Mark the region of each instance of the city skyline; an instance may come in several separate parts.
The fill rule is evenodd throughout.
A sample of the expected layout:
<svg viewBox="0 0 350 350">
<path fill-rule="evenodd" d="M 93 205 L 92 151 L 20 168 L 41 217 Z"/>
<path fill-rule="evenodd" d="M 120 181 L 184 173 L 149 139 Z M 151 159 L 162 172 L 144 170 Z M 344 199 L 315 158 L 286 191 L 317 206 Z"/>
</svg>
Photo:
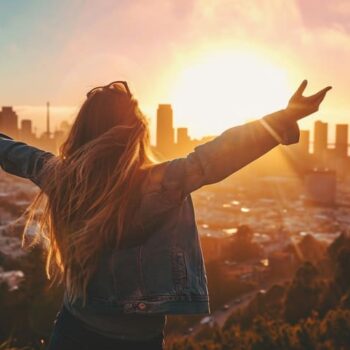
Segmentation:
<svg viewBox="0 0 350 350">
<path fill-rule="evenodd" d="M 168 156 L 175 154 L 184 154 L 192 149 L 198 144 L 209 140 L 217 135 L 205 135 L 201 138 L 193 138 L 188 127 L 184 125 L 179 127 L 174 127 L 174 115 L 172 105 L 162 103 L 158 105 L 156 117 L 156 132 L 155 139 L 152 143 L 163 155 Z M 347 156 L 350 147 L 349 138 L 349 124 L 334 124 L 335 134 L 330 138 L 329 128 L 330 124 L 320 120 L 316 120 L 313 126 L 313 130 L 300 129 L 300 139 L 298 145 L 299 149 L 309 153 L 311 148 L 312 153 L 320 157 L 324 151 L 333 149 L 339 154 Z M 7 133 L 14 138 L 19 138 L 29 143 L 38 139 L 47 140 L 56 137 L 62 141 L 64 137 L 63 131 L 56 126 L 54 132 L 50 126 L 52 123 L 50 111 L 50 102 L 46 102 L 46 130 L 40 133 L 35 132 L 36 129 L 32 119 L 28 119 L 20 118 L 18 114 L 12 106 L 2 106 L 0 113 L 0 132 Z M 171 149 L 180 146 L 175 153 Z M 313 138 L 309 137 L 313 133 Z M 332 138 L 335 142 L 331 142 Z M 57 146 L 50 146 L 56 148 Z"/>
<path fill-rule="evenodd" d="M 34 107 L 34 112 L 28 112 L 27 107 L 19 106 L 11 106 L 16 110 L 19 117 L 19 122 L 23 119 L 31 119 L 33 122 L 33 127 L 36 133 L 41 133 L 46 131 L 46 102 L 41 105 Z M 64 107 L 51 104 L 50 108 L 52 116 L 51 121 L 52 125 L 52 129 L 59 128 L 62 122 L 67 122 L 72 123 L 78 113 L 78 107 Z M 300 128 L 310 130 L 313 135 L 313 125 L 316 120 L 321 120 L 325 122 L 328 120 L 334 121 L 329 117 L 321 118 L 319 112 L 317 115 L 306 118 L 308 120 L 303 120 L 299 121 Z M 156 115 L 157 107 L 154 107 L 151 114 L 145 114 L 150 122 L 151 139 L 154 143 L 156 139 Z M 181 119 L 174 108 L 173 104 L 172 107 L 176 116 L 174 123 L 178 128 L 186 125 L 180 121 Z M 198 134 L 188 123 L 187 126 L 191 133 L 192 137 L 199 138 L 206 136 L 208 134 Z M 227 128 L 240 124 L 232 120 L 232 124 L 227 126 Z M 331 129 L 337 122 L 331 122 L 329 126 Z M 331 137 L 329 142 L 333 142 L 336 140 Z M 4 106 L 11 105 L 5 101 Z M 218 134 L 226 129 L 226 128 L 219 130 Z M 164 102 L 163 104 L 169 104 L 169 102 Z M 250 121 L 248 120 L 242 122 L 242 123 Z M 191 118 L 187 118 L 187 120 L 191 120 Z M 338 123 L 342 124 L 345 122 L 340 122 Z M 343 115 L 350 114 L 350 112 Z M 331 116 L 334 113 L 330 113 Z M 345 120 L 349 118 L 344 118 Z M 335 129 L 334 134 L 335 136 Z"/>
</svg>

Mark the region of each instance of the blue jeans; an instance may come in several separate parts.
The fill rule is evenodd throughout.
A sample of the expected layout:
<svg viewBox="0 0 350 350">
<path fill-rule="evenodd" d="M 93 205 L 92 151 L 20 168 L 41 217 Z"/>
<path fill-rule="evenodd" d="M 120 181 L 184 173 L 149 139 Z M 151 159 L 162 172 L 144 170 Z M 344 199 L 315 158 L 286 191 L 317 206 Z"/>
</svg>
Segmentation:
<svg viewBox="0 0 350 350">
<path fill-rule="evenodd" d="M 80 320 L 75 317 L 63 306 L 58 315 L 57 315 L 47 350 L 127 350 L 141 350 L 145 349 L 154 350 L 164 350 L 164 338 L 162 333 L 157 338 L 146 341 L 138 341 L 120 340 L 106 337 L 88 330 Z"/>
</svg>

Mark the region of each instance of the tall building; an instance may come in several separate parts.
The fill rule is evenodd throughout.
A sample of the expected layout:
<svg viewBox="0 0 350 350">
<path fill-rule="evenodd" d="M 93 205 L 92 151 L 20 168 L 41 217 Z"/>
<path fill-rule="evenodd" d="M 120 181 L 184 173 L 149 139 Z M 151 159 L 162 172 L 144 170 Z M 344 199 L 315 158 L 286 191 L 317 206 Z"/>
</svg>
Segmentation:
<svg viewBox="0 0 350 350">
<path fill-rule="evenodd" d="M 156 141 L 156 145 L 157 149 L 163 156 L 167 157 L 171 156 L 171 155 L 174 150 L 174 138 L 173 117 L 173 113 L 172 108 L 170 104 L 159 104 L 157 111 L 157 124 Z"/>
<path fill-rule="evenodd" d="M 22 135 L 31 135 L 32 131 L 32 120 L 28 119 L 23 119 L 21 122 L 21 129 Z"/>
<path fill-rule="evenodd" d="M 328 124 L 318 120 L 318 121 L 315 122 L 314 127 L 314 147 L 313 152 L 315 156 L 321 160 L 323 160 L 324 155 L 327 148 L 328 128 Z"/>
<path fill-rule="evenodd" d="M 181 128 L 177 128 L 177 137 L 176 150 L 178 155 L 181 156 L 182 156 L 190 152 L 191 150 L 191 140 L 188 134 L 188 128 L 182 127 Z"/>
<path fill-rule="evenodd" d="M 57 150 L 56 144 L 56 140 L 51 136 L 53 136 L 50 130 L 50 104 L 51 103 L 47 102 L 46 107 L 47 107 L 46 120 L 46 131 L 42 133 L 40 137 L 39 142 L 44 149 L 51 152 L 55 153 Z"/>
<path fill-rule="evenodd" d="M 26 142 L 30 142 L 33 138 L 34 136 L 32 130 L 32 120 L 28 119 L 22 119 L 21 122 L 20 137 Z"/>
<path fill-rule="evenodd" d="M 190 141 L 190 138 L 188 134 L 188 128 L 182 127 L 181 128 L 177 128 L 177 144 L 180 145 L 185 145 L 187 146 Z"/>
<path fill-rule="evenodd" d="M 346 124 L 337 124 L 336 127 L 336 138 L 335 147 L 336 155 L 339 157 L 346 157 L 348 153 L 348 125 Z"/>
<path fill-rule="evenodd" d="M 307 130 L 300 130 L 299 147 L 299 149 L 302 154 L 306 155 L 309 153 L 310 137 L 310 132 Z"/>
<path fill-rule="evenodd" d="M 49 138 L 51 134 L 50 129 L 50 104 L 51 103 L 47 102 L 47 109 L 46 122 L 47 126 L 46 131 L 48 139 Z"/>
<path fill-rule="evenodd" d="M 18 117 L 17 115 L 11 106 L 3 106 L 0 112 L 0 128 L 1 132 L 10 136 L 14 138 L 18 138 Z"/>
</svg>

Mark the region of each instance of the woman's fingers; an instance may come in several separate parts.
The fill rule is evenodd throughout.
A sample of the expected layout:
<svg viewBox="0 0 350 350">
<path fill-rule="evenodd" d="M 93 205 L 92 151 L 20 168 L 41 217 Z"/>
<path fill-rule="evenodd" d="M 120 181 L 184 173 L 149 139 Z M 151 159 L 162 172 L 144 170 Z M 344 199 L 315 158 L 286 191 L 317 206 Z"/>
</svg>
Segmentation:
<svg viewBox="0 0 350 350">
<path fill-rule="evenodd" d="M 324 99 L 327 93 L 331 88 L 332 87 L 328 87 L 323 89 L 316 94 L 312 96 L 313 97 L 309 100 L 309 104 L 310 103 L 314 105 L 318 108 L 321 103 Z"/>
<path fill-rule="evenodd" d="M 296 91 L 293 96 L 301 96 L 303 93 L 306 87 L 308 82 L 307 81 L 305 78 Z"/>
<path fill-rule="evenodd" d="M 321 103 L 325 97 L 327 93 L 333 87 L 328 86 L 323 89 L 319 91 L 313 95 L 307 97 L 302 95 L 307 85 L 307 80 L 304 80 L 300 85 L 290 100 L 287 108 L 295 111 L 296 115 L 300 115 L 297 120 L 302 118 L 317 111 Z"/>
<path fill-rule="evenodd" d="M 324 99 L 327 93 L 330 89 L 326 89 L 328 90 L 324 91 L 324 93 L 320 95 L 319 100 L 318 98 L 317 102 L 319 105 Z"/>
<path fill-rule="evenodd" d="M 331 89 L 333 88 L 330 86 L 327 87 L 321 90 L 315 94 L 309 97 L 312 101 L 316 101 L 321 98 L 323 99 L 327 92 Z"/>
</svg>

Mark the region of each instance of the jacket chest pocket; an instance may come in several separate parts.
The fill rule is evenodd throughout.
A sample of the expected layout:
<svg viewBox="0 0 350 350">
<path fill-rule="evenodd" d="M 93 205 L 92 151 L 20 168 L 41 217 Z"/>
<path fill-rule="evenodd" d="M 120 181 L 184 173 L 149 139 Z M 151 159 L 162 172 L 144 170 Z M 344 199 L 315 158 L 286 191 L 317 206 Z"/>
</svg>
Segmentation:
<svg viewBox="0 0 350 350">
<path fill-rule="evenodd" d="M 180 250 L 176 249 L 174 249 L 172 253 L 172 264 L 173 280 L 175 287 L 176 293 L 180 293 L 184 290 L 183 289 L 187 287 L 188 281 L 188 275 L 186 261 L 186 257 L 184 252 Z"/>
</svg>

